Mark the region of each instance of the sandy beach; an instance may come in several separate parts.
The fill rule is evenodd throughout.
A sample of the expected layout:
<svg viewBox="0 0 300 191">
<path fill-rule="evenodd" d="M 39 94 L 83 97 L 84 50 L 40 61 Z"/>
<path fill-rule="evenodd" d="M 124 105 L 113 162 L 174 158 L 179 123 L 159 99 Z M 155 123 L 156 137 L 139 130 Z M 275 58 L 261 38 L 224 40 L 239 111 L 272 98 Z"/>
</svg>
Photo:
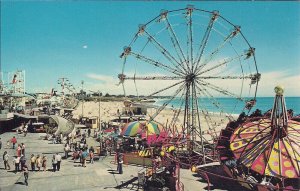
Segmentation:
<svg viewBox="0 0 300 191">
<path fill-rule="evenodd" d="M 216 113 L 210 113 L 200 112 L 200 122 L 202 131 L 204 136 L 208 141 L 212 141 L 212 135 L 217 136 L 220 130 L 225 127 L 229 120 L 224 114 Z M 174 116 L 174 113 L 178 112 L 178 110 L 170 108 L 165 108 L 160 114 L 155 117 L 155 121 L 159 122 L 165 126 L 167 125 L 171 130 L 177 133 L 181 133 L 182 125 L 184 120 L 183 111 L 181 111 L 175 124 L 170 127 L 170 124 Z M 107 122 L 118 117 L 117 110 L 121 111 L 124 106 L 124 103 L 119 101 L 108 101 L 106 102 L 100 102 L 100 118 L 102 122 Z M 82 114 L 86 117 L 99 117 L 99 102 L 90 101 L 83 103 L 83 110 L 82 107 L 82 103 L 81 101 L 73 112 L 74 118 L 79 118 Z M 158 108 L 148 108 L 147 111 L 146 119 L 150 119 L 150 116 L 154 115 Z"/>
</svg>

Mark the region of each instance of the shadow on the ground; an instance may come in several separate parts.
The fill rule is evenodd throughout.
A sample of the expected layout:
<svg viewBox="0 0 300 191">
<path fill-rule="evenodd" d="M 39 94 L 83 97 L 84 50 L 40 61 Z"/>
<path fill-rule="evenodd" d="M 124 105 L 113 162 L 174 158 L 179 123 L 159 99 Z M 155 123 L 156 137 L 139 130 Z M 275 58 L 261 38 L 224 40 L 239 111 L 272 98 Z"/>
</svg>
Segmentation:
<svg viewBox="0 0 300 191">
<path fill-rule="evenodd" d="M 117 171 L 109 171 L 110 174 L 119 174 L 119 172 Z"/>
<path fill-rule="evenodd" d="M 12 173 L 16 173 L 14 174 L 18 173 L 14 170 L 9 170 L 6 172 Z M 17 171 L 20 172 L 22 171 Z"/>
<path fill-rule="evenodd" d="M 123 183 L 113 188 L 119 189 L 126 188 L 130 185 L 132 185 L 132 189 L 135 185 L 134 182 L 136 182 L 138 179 L 138 177 L 133 177 L 132 179 L 125 181 L 120 181 Z"/>
<path fill-rule="evenodd" d="M 247 191 L 249 190 L 244 187 L 243 187 L 236 181 L 222 178 L 211 174 L 207 174 L 210 183 L 211 184 L 203 189 L 207 190 L 211 190 L 218 189 L 232 191 Z M 223 170 L 222 166 L 208 166 L 201 168 L 201 169 L 211 173 L 226 177 L 228 177 Z M 201 179 L 197 180 L 204 183 L 207 183 L 206 177 L 204 175 L 197 173 L 198 174 L 193 174 L 194 177 L 198 177 Z"/>
<path fill-rule="evenodd" d="M 64 154 L 64 152 L 59 152 L 55 151 L 57 152 L 42 152 L 42 155 L 46 155 L 47 153 L 47 155 L 52 154 L 57 154 L 55 153 Z"/>
<path fill-rule="evenodd" d="M 25 183 L 23 182 L 17 181 L 19 182 L 14 183 L 20 185 L 25 185 Z"/>
<path fill-rule="evenodd" d="M 77 167 L 82 167 L 81 163 L 79 164 L 75 164 L 72 166 Z"/>
</svg>

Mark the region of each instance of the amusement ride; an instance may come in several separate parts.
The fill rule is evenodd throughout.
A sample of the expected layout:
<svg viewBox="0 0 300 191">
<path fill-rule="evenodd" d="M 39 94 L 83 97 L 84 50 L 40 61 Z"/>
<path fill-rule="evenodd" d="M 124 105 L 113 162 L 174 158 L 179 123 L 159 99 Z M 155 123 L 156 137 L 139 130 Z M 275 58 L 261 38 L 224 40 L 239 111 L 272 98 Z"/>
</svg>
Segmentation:
<svg viewBox="0 0 300 191">
<path fill-rule="evenodd" d="M 149 94 L 142 97 L 148 99 L 163 98 L 155 112 L 148 116 L 147 120 L 140 123 L 142 129 L 146 129 L 156 123 L 163 137 L 153 131 L 148 133 L 155 134 L 161 148 L 160 155 L 164 164 L 173 165 L 176 190 L 184 190 L 179 178 L 179 168 L 191 168 L 193 172 L 203 172 L 199 166 L 217 162 L 223 165 L 230 179 L 244 183 L 244 187 L 252 189 L 256 186 L 261 189 L 273 189 L 269 179 L 276 177 L 277 184 L 285 178 L 299 178 L 299 140 L 296 135 L 299 131 L 299 123 L 288 120 L 283 94 L 279 93 L 283 88 L 277 87 L 276 96 L 273 109 L 267 114 L 259 114 L 258 109 L 250 115 L 250 111 L 256 103 L 256 96 L 259 82 L 261 75 L 258 71 L 255 56 L 255 49 L 250 44 L 242 32 L 241 27 L 228 20 L 217 11 L 208 11 L 189 5 L 185 8 L 174 10 L 163 10 L 155 17 L 144 24 L 139 25 L 137 31 L 120 56 L 123 61 L 122 72 L 118 76 L 124 91 L 125 96 L 132 93 L 133 86 L 135 93 L 139 96 L 140 92 Z M 167 109 L 173 109 L 173 118 L 165 124 L 156 121 L 157 116 Z M 221 120 L 223 127 L 215 121 L 216 116 Z M 258 173 L 260 177 L 252 177 L 250 173 Z M 154 162 L 152 167 L 156 173 L 157 167 Z M 282 184 L 278 184 L 276 188 L 285 188 Z M 130 125 L 126 125 L 125 129 L 127 132 Z M 280 164 L 273 168 L 272 163 Z M 280 168 L 285 164 L 287 168 Z"/>
</svg>

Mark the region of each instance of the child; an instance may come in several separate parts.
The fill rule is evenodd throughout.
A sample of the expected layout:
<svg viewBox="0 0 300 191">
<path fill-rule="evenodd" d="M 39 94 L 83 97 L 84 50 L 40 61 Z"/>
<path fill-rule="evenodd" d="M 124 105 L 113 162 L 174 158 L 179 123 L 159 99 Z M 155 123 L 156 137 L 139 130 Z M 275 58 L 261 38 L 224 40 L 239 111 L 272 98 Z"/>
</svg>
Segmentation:
<svg viewBox="0 0 300 191">
<path fill-rule="evenodd" d="M 91 150 L 89 154 L 90 154 L 90 163 L 93 164 L 94 162 L 94 154 Z"/>
</svg>

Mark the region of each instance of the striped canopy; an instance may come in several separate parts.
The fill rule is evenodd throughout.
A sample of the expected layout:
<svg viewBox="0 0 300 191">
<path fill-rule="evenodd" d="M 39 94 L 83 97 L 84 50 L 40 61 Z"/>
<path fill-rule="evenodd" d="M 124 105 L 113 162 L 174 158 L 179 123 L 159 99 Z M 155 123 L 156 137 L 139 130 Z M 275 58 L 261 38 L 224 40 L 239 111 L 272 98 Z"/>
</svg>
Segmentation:
<svg viewBox="0 0 300 191">
<path fill-rule="evenodd" d="M 152 135 L 154 134 L 158 135 L 160 133 L 159 126 L 158 124 L 152 121 L 151 122 L 141 121 L 133 121 L 135 122 L 131 122 L 125 125 L 122 130 L 121 135 L 126 136 L 137 136 L 135 135 L 140 134 L 147 133 L 148 135 Z"/>
<path fill-rule="evenodd" d="M 230 139 L 230 148 L 233 152 L 235 157 L 245 166 L 259 173 L 259 174 L 277 177 L 296 178 L 300 177 L 300 140 L 299 136 L 300 132 L 300 122 L 288 120 L 288 125 L 286 129 L 286 135 L 282 137 L 282 133 L 277 133 L 272 126 L 271 119 L 259 119 L 261 120 L 246 123 L 236 129 Z"/>
</svg>

